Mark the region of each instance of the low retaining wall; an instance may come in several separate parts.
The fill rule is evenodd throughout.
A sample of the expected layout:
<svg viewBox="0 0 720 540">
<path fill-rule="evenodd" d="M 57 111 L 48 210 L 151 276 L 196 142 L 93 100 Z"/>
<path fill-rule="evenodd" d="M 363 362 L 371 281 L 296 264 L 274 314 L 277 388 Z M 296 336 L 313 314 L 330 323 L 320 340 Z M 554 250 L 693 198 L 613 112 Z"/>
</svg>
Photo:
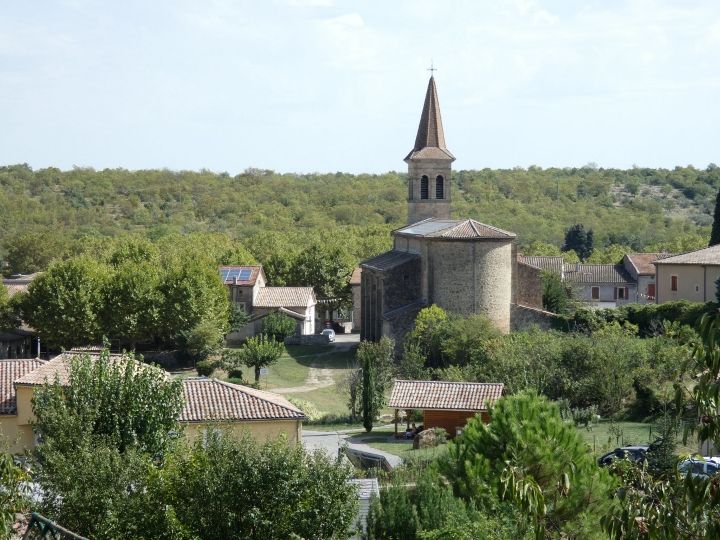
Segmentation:
<svg viewBox="0 0 720 540">
<path fill-rule="evenodd" d="M 549 330 L 553 328 L 553 324 L 557 315 L 551 312 L 536 308 L 517 304 L 511 304 L 511 327 L 512 331 L 520 331 L 527 330 L 534 327 L 544 330 Z"/>
<path fill-rule="evenodd" d="M 326 345 L 330 342 L 327 336 L 320 334 L 312 334 L 314 335 L 290 336 L 284 340 L 285 345 Z"/>
</svg>

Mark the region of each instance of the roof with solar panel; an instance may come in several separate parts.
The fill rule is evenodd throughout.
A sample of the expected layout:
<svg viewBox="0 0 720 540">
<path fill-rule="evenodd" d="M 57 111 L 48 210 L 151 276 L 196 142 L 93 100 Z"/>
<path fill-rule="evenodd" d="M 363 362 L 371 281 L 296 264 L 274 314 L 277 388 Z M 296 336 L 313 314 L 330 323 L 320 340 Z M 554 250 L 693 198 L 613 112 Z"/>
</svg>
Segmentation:
<svg viewBox="0 0 720 540">
<path fill-rule="evenodd" d="M 516 237 L 515 233 L 509 232 L 490 225 L 484 224 L 471 219 L 460 220 L 429 218 L 422 221 L 415 223 L 394 231 L 394 235 L 422 237 L 427 238 L 450 239 L 464 240 L 473 239 L 510 240 Z"/>
<path fill-rule="evenodd" d="M 220 277 L 224 284 L 241 285 L 251 286 L 255 284 L 258 278 L 263 271 L 261 266 L 220 266 L 219 271 Z"/>
</svg>

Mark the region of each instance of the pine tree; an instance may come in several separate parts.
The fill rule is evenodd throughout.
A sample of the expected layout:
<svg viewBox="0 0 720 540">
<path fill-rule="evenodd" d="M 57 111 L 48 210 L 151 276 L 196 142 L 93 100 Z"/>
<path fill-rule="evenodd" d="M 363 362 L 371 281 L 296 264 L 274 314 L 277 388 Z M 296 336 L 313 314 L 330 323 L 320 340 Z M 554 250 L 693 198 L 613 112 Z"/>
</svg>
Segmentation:
<svg viewBox="0 0 720 540">
<path fill-rule="evenodd" d="M 587 260 L 593 252 L 594 235 L 592 230 L 586 231 L 582 224 L 575 224 L 566 231 L 565 240 L 562 249 L 563 252 L 570 251 L 575 251 L 578 257 L 583 261 Z"/>
<path fill-rule="evenodd" d="M 709 246 L 720 244 L 720 190 L 719 190 L 716 198 L 716 202 L 714 212 L 714 216 Z"/>
</svg>

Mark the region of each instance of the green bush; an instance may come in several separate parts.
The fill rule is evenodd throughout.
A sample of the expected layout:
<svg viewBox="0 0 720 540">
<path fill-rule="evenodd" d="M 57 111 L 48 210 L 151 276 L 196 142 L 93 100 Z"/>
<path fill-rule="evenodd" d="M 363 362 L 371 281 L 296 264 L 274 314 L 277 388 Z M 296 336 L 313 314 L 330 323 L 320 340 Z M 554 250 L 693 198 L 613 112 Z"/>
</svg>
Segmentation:
<svg viewBox="0 0 720 540">
<path fill-rule="evenodd" d="M 317 421 L 324 417 L 325 413 L 319 410 L 315 405 L 310 402 L 306 400 L 294 397 L 288 397 L 287 400 L 295 406 L 302 410 L 310 421 Z"/>
<path fill-rule="evenodd" d="M 219 366 L 217 362 L 212 360 L 201 360 L 196 363 L 196 370 L 199 376 L 210 377 Z"/>
<path fill-rule="evenodd" d="M 228 371 L 228 378 L 231 379 L 235 379 L 244 380 L 244 373 L 242 369 L 243 368 L 233 368 Z"/>
</svg>

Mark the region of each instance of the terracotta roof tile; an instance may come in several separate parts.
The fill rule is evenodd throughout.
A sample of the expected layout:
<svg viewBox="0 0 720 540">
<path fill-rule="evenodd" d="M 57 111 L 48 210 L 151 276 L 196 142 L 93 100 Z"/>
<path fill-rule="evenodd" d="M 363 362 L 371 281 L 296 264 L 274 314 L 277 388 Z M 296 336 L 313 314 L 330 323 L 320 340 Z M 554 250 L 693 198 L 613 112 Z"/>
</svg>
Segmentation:
<svg viewBox="0 0 720 540">
<path fill-rule="evenodd" d="M 395 231 L 394 234 L 405 236 L 411 236 L 427 238 L 460 239 L 485 239 L 510 240 L 516 237 L 515 233 L 509 232 L 490 225 L 484 224 L 471 219 L 459 220 L 430 218 L 404 227 Z"/>
<path fill-rule="evenodd" d="M 28 386 L 39 386 L 47 383 L 54 384 L 57 379 L 60 385 L 65 385 L 69 384 L 70 373 L 72 364 L 72 360 L 80 356 L 88 356 L 92 359 L 99 359 L 99 352 L 68 351 L 57 356 L 46 362 L 40 367 L 31 372 L 27 373 L 15 381 L 17 385 Z M 125 357 L 119 354 L 110 354 L 110 361 L 120 361 Z M 150 369 L 159 369 L 147 364 L 138 362 L 138 365 Z"/>
<path fill-rule="evenodd" d="M 562 274 L 564 261 L 561 256 L 532 256 L 518 255 L 518 262 L 543 270 L 547 270 Z"/>
<path fill-rule="evenodd" d="M 254 307 L 304 307 L 316 302 L 314 292 L 312 287 L 264 287 L 259 289 L 257 296 L 254 302 Z"/>
<path fill-rule="evenodd" d="M 396 380 L 394 384 L 389 402 L 389 407 L 401 409 L 433 409 L 475 411 L 486 410 L 502 396 L 504 384 L 500 383 L 483 383 L 463 382 L 429 381 Z"/>
<path fill-rule="evenodd" d="M 204 378 L 190 378 L 183 380 L 183 391 L 185 404 L 179 419 L 180 422 L 239 421 L 258 420 L 305 420 L 305 414 L 283 397 L 272 393 L 213 379 Z"/>
<path fill-rule="evenodd" d="M 622 265 L 602 264 L 579 264 L 566 264 L 564 268 L 564 280 L 573 283 L 636 283 Z"/>
<path fill-rule="evenodd" d="M 655 275 L 656 271 L 653 262 L 661 258 L 671 256 L 666 253 L 629 253 L 625 255 L 625 257 L 635 269 L 638 275 Z"/>
<path fill-rule="evenodd" d="M 37 359 L 5 359 L 0 361 L 0 415 L 13 415 L 17 413 L 16 393 L 14 383 L 18 379 L 44 365 L 44 361 Z"/>
<path fill-rule="evenodd" d="M 690 252 L 664 258 L 654 261 L 654 264 L 687 264 L 710 265 L 720 265 L 720 244 Z"/>
</svg>

